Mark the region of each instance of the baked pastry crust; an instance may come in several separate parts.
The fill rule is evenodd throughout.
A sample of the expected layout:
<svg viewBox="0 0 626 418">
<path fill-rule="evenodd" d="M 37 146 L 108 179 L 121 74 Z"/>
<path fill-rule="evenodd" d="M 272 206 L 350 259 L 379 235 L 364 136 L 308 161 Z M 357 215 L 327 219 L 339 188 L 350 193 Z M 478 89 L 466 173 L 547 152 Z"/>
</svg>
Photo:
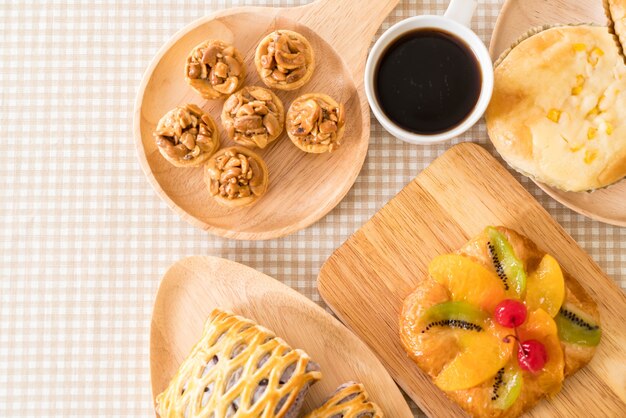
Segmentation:
<svg viewBox="0 0 626 418">
<path fill-rule="evenodd" d="M 288 30 L 277 30 L 266 36 L 257 47 L 255 55 L 255 65 L 262 80 L 268 87 L 283 90 L 294 90 L 300 88 L 310 80 L 315 68 L 315 54 L 308 40 L 302 35 L 296 32 Z"/>
<path fill-rule="evenodd" d="M 581 25 L 550 28 L 523 40 L 503 57 L 495 69 L 495 81 L 493 97 L 486 113 L 487 129 L 492 142 L 500 154 L 513 168 L 545 184 L 567 191 L 582 191 L 602 188 L 620 180 L 626 175 L 626 69 L 606 28 Z"/>
<path fill-rule="evenodd" d="M 247 148 L 235 146 L 218 151 L 206 164 L 204 178 L 210 194 L 219 203 L 224 206 L 237 207 L 246 206 L 254 203 L 266 193 L 269 183 L 269 171 L 263 159 L 257 154 Z"/>
<path fill-rule="evenodd" d="M 419 337 L 411 329 L 411 323 L 415 323 L 415 319 L 433 304 L 449 300 L 449 291 L 431 278 L 427 276 L 405 300 L 400 319 L 400 336 L 403 347 L 420 368 L 434 379 L 447 360 L 443 352 L 439 353 L 441 364 L 427 364 L 423 354 L 414 351 L 419 345 Z M 541 374 L 537 377 L 525 372 L 523 381 L 531 383 L 522 385 L 522 390 L 517 400 L 506 410 L 485 407 L 481 400 L 485 398 L 485 392 L 490 393 L 491 385 L 489 381 L 470 389 L 443 393 L 458 404 L 473 417 L 505 417 L 509 418 L 516 417 L 529 410 L 548 394 L 540 389 Z M 522 261 L 528 274 L 536 269 L 546 253 L 537 247 L 535 243 L 528 238 L 510 229 L 501 226 L 496 229 L 504 234 L 511 245 L 518 259 Z M 562 269 L 565 285 L 565 303 L 571 304 L 588 314 L 599 324 L 599 314 L 597 306 L 591 297 L 571 275 Z M 596 347 L 572 344 L 559 340 L 564 358 L 563 378 L 570 376 L 588 363 L 594 355 Z M 489 270 L 495 271 L 488 248 L 489 238 L 484 231 L 461 248 L 455 253 L 468 257 Z M 551 394 L 560 391 L 560 383 L 558 387 L 550 386 Z"/>
<path fill-rule="evenodd" d="M 228 137 L 238 144 L 248 147 L 257 147 L 262 149 L 278 138 L 283 131 L 285 114 L 284 107 L 281 101 L 274 93 L 267 89 L 255 86 L 247 86 L 230 96 L 225 102 L 221 116 L 222 123 L 227 133 Z"/>
<path fill-rule="evenodd" d="M 211 116 L 194 104 L 187 104 L 175 108 L 166 113 L 159 121 L 153 134 L 157 146 L 162 156 L 173 165 L 179 167 L 197 167 L 206 161 L 216 152 L 220 145 L 219 137 L 216 125 Z"/>
<path fill-rule="evenodd" d="M 267 329 L 250 320 L 215 308 L 208 318 L 201 338 L 184 361 L 166 389 L 156 397 L 156 409 L 161 418 L 242 417 L 288 418 L 297 416 L 308 388 L 322 377 L 318 367 L 304 351 L 292 348 L 283 340 Z"/>
<path fill-rule="evenodd" d="M 608 23 L 609 31 L 615 35 L 617 45 L 624 60 L 626 60 L 626 56 L 624 54 L 624 45 L 626 45 L 626 0 L 603 0 L 603 5 L 609 21 Z"/>
<path fill-rule="evenodd" d="M 188 84 L 205 99 L 217 99 L 225 97 L 234 92 L 243 84 L 246 73 L 246 68 L 241 54 L 235 47 L 223 41 L 210 39 L 196 46 L 188 55 L 185 67 L 185 78 Z"/>
<path fill-rule="evenodd" d="M 366 391 L 362 384 L 354 382 L 347 382 L 337 388 L 331 396 L 323 405 L 306 415 L 304 418 L 334 418 L 338 417 L 347 418 L 382 418 L 383 414 L 381 410 L 375 403 L 370 400 Z"/>
<path fill-rule="evenodd" d="M 345 112 L 343 104 L 339 104 L 329 96 L 321 93 L 312 93 L 298 97 L 291 105 L 287 113 L 286 120 L 287 133 L 292 142 L 303 151 L 310 153 L 317 153 L 332 152 L 340 146 L 345 129 Z"/>
</svg>

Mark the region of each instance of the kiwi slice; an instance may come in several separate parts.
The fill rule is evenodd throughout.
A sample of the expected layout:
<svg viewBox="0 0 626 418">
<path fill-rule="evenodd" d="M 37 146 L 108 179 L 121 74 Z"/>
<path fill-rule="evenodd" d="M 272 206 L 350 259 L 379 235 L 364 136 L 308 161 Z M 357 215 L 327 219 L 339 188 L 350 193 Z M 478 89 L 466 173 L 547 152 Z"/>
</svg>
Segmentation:
<svg viewBox="0 0 626 418">
<path fill-rule="evenodd" d="M 572 304 L 566 303 L 560 309 L 558 314 L 556 315 L 555 320 L 558 330 L 559 338 L 564 341 L 569 343 L 588 346 L 595 346 L 599 344 L 601 337 L 601 331 L 600 327 L 591 316 Z"/>
<path fill-rule="evenodd" d="M 489 226 L 486 230 L 489 239 L 488 246 L 488 251 L 491 258 L 497 274 L 502 281 L 506 291 L 511 291 L 517 295 L 517 297 L 521 299 L 526 287 L 526 274 L 523 263 L 515 254 L 511 245 L 505 236 L 494 227 Z"/>
<path fill-rule="evenodd" d="M 492 387 L 492 395 L 491 399 L 493 403 L 493 407 L 497 409 L 504 410 L 508 409 L 518 398 L 521 392 L 523 381 L 522 372 L 518 368 L 512 367 L 507 367 L 499 370 L 494 378 L 494 381 Z"/>
<path fill-rule="evenodd" d="M 435 327 L 446 327 L 455 328 L 478 332 L 483 331 L 483 321 L 487 318 L 487 314 L 483 311 L 466 302 L 456 301 L 451 302 L 444 302 L 433 306 L 426 310 L 421 320 L 424 325 L 421 332 L 424 333 Z"/>
</svg>

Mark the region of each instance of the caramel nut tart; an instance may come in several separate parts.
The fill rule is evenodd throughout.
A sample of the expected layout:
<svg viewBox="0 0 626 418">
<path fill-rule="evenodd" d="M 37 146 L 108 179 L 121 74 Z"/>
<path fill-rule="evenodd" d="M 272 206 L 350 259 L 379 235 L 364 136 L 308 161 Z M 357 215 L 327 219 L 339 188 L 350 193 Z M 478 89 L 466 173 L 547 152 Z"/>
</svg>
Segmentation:
<svg viewBox="0 0 626 418">
<path fill-rule="evenodd" d="M 304 418 L 331 418 L 335 417 L 350 418 L 383 418 L 383 414 L 381 410 L 375 403 L 371 401 L 363 385 L 359 383 L 351 382 L 347 382 L 336 389 L 335 391 L 324 404 L 305 416 Z"/>
<path fill-rule="evenodd" d="M 255 86 L 247 86 L 232 95 L 225 101 L 221 117 L 222 123 L 229 138 L 238 144 L 248 147 L 257 147 L 262 149 L 278 138 L 284 128 L 284 120 L 285 114 L 282 102 L 274 93 L 267 89 Z"/>
<path fill-rule="evenodd" d="M 264 195 L 268 188 L 269 180 L 269 174 L 267 166 L 260 156 L 246 148 L 237 146 L 220 150 L 209 160 L 205 167 L 205 181 L 211 195 L 222 205 L 236 207 L 249 205 L 255 202 Z"/>
<path fill-rule="evenodd" d="M 601 339 L 598 307 L 591 297 L 576 280 L 563 270 L 555 258 L 541 250 L 528 238 L 508 228 L 490 226 L 456 252 L 435 257 L 428 266 L 428 275 L 405 300 L 400 317 L 400 338 L 406 352 L 446 395 L 473 417 L 510 418 L 519 416 L 532 408 L 543 398 L 559 392 L 565 379 L 586 365 L 592 358 Z"/>
<path fill-rule="evenodd" d="M 205 99 L 218 99 L 230 95 L 243 85 L 246 72 L 242 56 L 235 47 L 219 40 L 207 40 L 194 48 L 187 58 L 185 69 L 185 78 L 188 84 Z"/>
<path fill-rule="evenodd" d="M 307 39 L 299 33 L 288 30 L 278 30 L 266 36 L 258 45 L 255 55 L 255 65 L 262 80 L 268 87 L 283 90 L 294 90 L 300 88 L 310 80 L 315 68 L 315 58 L 313 49 Z"/>
<path fill-rule="evenodd" d="M 286 121 L 288 136 L 295 145 L 302 150 L 309 153 L 317 153 L 332 152 L 340 146 L 345 128 L 345 113 L 343 104 L 339 104 L 332 98 L 324 94 L 315 93 L 301 96 L 291 104 L 286 117 Z"/>
<path fill-rule="evenodd" d="M 284 418 L 297 417 L 309 388 L 322 377 L 319 367 L 304 351 L 292 348 L 274 333 L 250 320 L 216 308 L 207 319 L 201 338 L 184 361 L 166 389 L 156 397 L 156 410 L 161 418 L 256 417 L 269 417 Z"/>
<path fill-rule="evenodd" d="M 501 57 L 496 64 L 493 97 L 485 115 L 489 137 L 500 154 L 513 168 L 540 182 L 565 191 L 579 192 L 607 187 L 626 176 L 626 68 L 612 37 L 605 27 L 580 25 L 549 28 L 524 39 Z"/>
<path fill-rule="evenodd" d="M 159 151 L 167 161 L 178 167 L 194 167 L 202 164 L 216 152 L 220 145 L 219 137 L 215 123 L 211 117 L 194 104 L 187 104 L 175 108 L 166 113 L 159 121 L 153 135 Z"/>
</svg>

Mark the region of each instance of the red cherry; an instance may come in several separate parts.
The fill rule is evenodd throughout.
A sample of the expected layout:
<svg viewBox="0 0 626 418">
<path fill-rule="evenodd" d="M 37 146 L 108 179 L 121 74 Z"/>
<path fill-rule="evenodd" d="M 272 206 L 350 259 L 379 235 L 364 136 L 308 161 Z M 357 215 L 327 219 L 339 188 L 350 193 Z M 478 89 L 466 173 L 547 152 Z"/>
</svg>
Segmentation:
<svg viewBox="0 0 626 418">
<path fill-rule="evenodd" d="M 545 347 L 542 343 L 536 340 L 528 340 L 518 345 L 518 362 L 521 369 L 535 373 L 541 371 L 548 359 Z"/>
<path fill-rule="evenodd" d="M 512 299 L 505 299 L 497 305 L 494 312 L 494 316 L 497 323 L 508 328 L 514 328 L 523 324 L 527 316 L 527 310 L 525 305 L 519 301 Z"/>
</svg>

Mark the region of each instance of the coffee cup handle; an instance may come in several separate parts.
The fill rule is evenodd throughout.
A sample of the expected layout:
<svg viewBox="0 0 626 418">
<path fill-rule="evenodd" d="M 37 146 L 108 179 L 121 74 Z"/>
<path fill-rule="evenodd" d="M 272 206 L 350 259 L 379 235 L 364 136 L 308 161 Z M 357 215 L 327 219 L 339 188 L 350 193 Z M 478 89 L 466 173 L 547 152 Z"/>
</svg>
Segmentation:
<svg viewBox="0 0 626 418">
<path fill-rule="evenodd" d="M 477 6 L 477 1 L 473 0 L 451 0 L 449 5 L 444 15 L 447 18 L 455 21 L 467 27 L 470 27 L 472 17 Z"/>
</svg>

